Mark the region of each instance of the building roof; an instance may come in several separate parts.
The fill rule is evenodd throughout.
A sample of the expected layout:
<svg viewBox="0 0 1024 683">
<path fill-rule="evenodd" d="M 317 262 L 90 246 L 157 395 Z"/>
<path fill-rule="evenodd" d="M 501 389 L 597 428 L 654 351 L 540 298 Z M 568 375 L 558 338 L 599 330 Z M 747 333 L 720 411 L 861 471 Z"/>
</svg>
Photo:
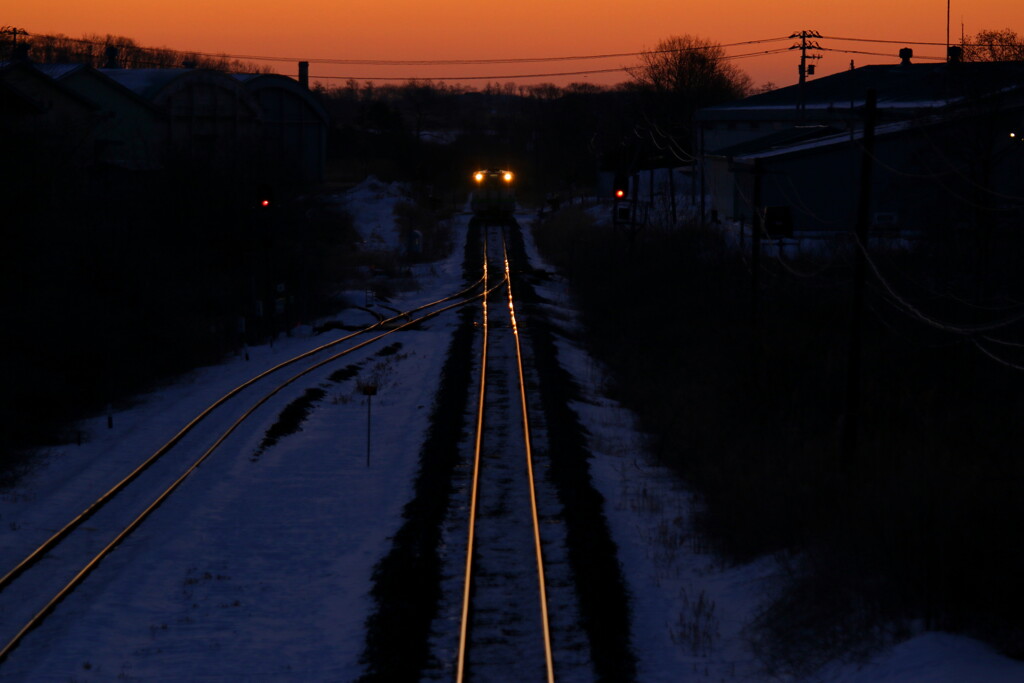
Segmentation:
<svg viewBox="0 0 1024 683">
<path fill-rule="evenodd" d="M 66 84 L 77 91 L 75 84 L 83 81 L 88 82 L 99 83 L 119 94 L 132 100 L 141 105 L 156 111 L 159 111 L 152 102 L 119 82 L 98 70 L 82 64 L 43 64 L 33 63 L 33 67 L 40 72 L 59 82 Z"/>
<path fill-rule="evenodd" d="M 100 73 L 114 80 L 130 90 L 148 100 L 153 100 L 161 90 L 173 81 L 185 75 L 190 70 L 182 69 L 157 69 L 99 69 Z"/>
<path fill-rule="evenodd" d="M 81 64 L 57 63 L 52 64 L 32 63 L 35 68 L 55 80 L 59 80 L 70 74 L 89 68 L 85 65 Z"/>
<path fill-rule="evenodd" d="M 1024 62 L 972 62 L 968 63 L 945 63 L 870 65 L 820 78 L 808 80 L 803 86 L 793 85 L 733 102 L 703 109 L 698 114 L 698 119 L 703 121 L 781 118 L 801 107 L 810 118 L 829 112 L 839 115 L 863 107 L 868 89 L 876 90 L 878 109 L 895 113 L 939 109 L 962 101 L 1014 91 L 1024 92 Z"/>
<path fill-rule="evenodd" d="M 840 128 L 824 125 L 807 125 L 789 128 L 751 139 L 720 149 L 716 149 L 712 152 L 712 156 L 733 157 L 738 157 L 792 146 L 833 136 L 842 132 Z"/>
<path fill-rule="evenodd" d="M 284 90 L 305 101 L 321 120 L 326 124 L 329 119 L 329 115 L 319 100 L 305 87 L 293 78 L 279 74 L 232 74 L 233 78 L 243 84 L 248 91 L 255 93 L 264 89 L 275 89 Z"/>
<path fill-rule="evenodd" d="M 160 103 L 164 97 L 194 83 L 201 82 L 215 85 L 228 90 L 244 93 L 246 89 L 234 79 L 222 72 L 204 69 L 170 68 L 166 69 L 99 69 L 98 72 L 114 80 L 148 101 Z"/>
<path fill-rule="evenodd" d="M 9 91 L 28 101 L 34 102 L 39 111 L 45 111 L 49 109 L 52 103 L 41 97 L 39 91 L 28 87 L 28 83 L 33 83 L 66 99 L 70 99 L 89 110 L 95 111 L 97 107 L 94 103 L 76 92 L 59 83 L 38 70 L 29 62 L 0 62 L 0 80 L 4 81 Z"/>
</svg>

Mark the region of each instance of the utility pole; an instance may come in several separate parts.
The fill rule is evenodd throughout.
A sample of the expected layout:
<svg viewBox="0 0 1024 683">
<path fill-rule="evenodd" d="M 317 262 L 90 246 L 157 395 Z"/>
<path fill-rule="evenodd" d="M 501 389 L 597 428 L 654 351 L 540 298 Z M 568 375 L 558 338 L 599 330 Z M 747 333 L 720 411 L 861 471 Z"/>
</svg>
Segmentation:
<svg viewBox="0 0 1024 683">
<path fill-rule="evenodd" d="M 808 65 L 808 60 L 815 60 L 823 58 L 821 54 L 808 54 L 809 51 L 824 50 L 813 38 L 822 38 L 819 32 L 805 30 L 791 34 L 790 39 L 800 39 L 799 44 L 791 45 L 790 50 L 800 50 L 801 54 L 800 61 L 798 68 L 800 92 L 800 109 L 804 109 L 804 87 L 807 75 L 813 75 L 815 67 L 813 63 Z"/>
<path fill-rule="evenodd" d="M 18 36 L 28 36 L 30 35 L 25 29 L 12 26 L 0 26 L 0 35 L 7 35 L 11 36 L 12 46 L 11 53 L 11 57 L 16 60 L 18 59 Z"/>
<path fill-rule="evenodd" d="M 761 239 L 763 227 L 762 184 L 763 167 L 761 159 L 755 158 L 753 162 L 753 198 L 751 270 L 751 321 L 755 336 L 757 327 L 759 288 L 759 277 L 761 249 Z"/>
<path fill-rule="evenodd" d="M 860 424 L 862 345 L 862 325 L 867 264 L 868 231 L 870 223 L 872 168 L 873 164 L 877 95 L 873 88 L 867 91 L 864 111 L 863 135 L 861 154 L 861 173 L 857 214 L 854 284 L 847 369 L 846 406 L 842 440 L 843 466 L 850 467 L 857 453 Z"/>
<path fill-rule="evenodd" d="M 946 61 L 949 62 L 950 52 L 950 16 L 951 4 L 950 0 L 947 0 L 946 25 Z"/>
<path fill-rule="evenodd" d="M 4 26 L 0 28 L 0 33 L 12 36 L 12 42 L 15 47 L 17 46 L 17 39 L 19 35 L 24 36 L 28 36 L 30 35 L 25 29 L 12 26 Z"/>
</svg>

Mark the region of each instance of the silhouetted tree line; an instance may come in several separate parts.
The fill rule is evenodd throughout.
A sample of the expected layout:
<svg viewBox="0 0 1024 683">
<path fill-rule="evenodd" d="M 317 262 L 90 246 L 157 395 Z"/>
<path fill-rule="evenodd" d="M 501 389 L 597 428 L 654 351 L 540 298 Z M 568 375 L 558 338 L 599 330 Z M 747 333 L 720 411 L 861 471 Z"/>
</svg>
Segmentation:
<svg viewBox="0 0 1024 683">
<path fill-rule="evenodd" d="M 39 63 L 67 63 L 82 64 L 97 68 L 172 68 L 193 67 L 241 73 L 270 73 L 271 69 L 226 56 L 216 56 L 172 49 L 164 47 L 156 48 L 140 46 L 132 39 L 124 36 L 88 34 L 76 39 L 63 34 L 43 35 L 30 34 L 15 41 L 12 36 L 4 36 L 5 40 L 0 41 L 0 62 L 18 58 L 26 58 Z"/>
<path fill-rule="evenodd" d="M 594 187 L 599 172 L 680 165 L 679 156 L 694 152 L 690 133 L 693 114 L 697 109 L 741 97 L 750 90 L 750 79 L 727 59 L 723 49 L 714 43 L 691 35 L 664 40 L 643 58 L 641 65 L 629 71 L 627 82 L 612 86 L 599 86 L 587 83 L 521 85 L 491 82 L 478 89 L 426 80 L 389 85 L 351 81 L 342 86 L 317 88 L 334 121 L 330 145 L 336 173 L 356 180 L 370 173 L 386 178 L 401 178 L 466 190 L 470 171 L 476 166 L 506 166 L 518 171 L 519 191 L 527 196 L 570 193 Z M 668 136 L 678 155 L 667 154 L 652 144 L 636 126 L 657 127 L 661 136 Z"/>
<path fill-rule="evenodd" d="M 524 199 L 552 193 L 582 192 L 593 187 L 600 172 L 622 165 L 646 163 L 637 150 L 639 143 L 633 123 L 640 118 L 647 99 L 643 89 L 628 85 L 607 87 L 579 84 L 561 87 L 550 84 L 519 86 L 493 84 L 477 91 L 427 81 L 383 86 L 351 82 L 345 86 L 317 90 L 334 121 L 328 143 L 335 176 L 355 180 L 373 174 L 384 179 L 402 179 L 430 185 L 464 195 L 469 189 L 470 172 L 479 167 L 506 167 L 517 171 L 517 190 Z"/>
</svg>

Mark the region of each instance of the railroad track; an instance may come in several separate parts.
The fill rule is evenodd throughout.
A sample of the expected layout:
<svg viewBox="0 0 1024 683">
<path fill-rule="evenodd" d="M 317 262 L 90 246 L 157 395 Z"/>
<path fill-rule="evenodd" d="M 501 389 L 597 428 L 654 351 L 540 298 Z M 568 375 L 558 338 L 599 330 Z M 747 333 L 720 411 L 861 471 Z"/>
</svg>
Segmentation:
<svg viewBox="0 0 1024 683">
<path fill-rule="evenodd" d="M 280 392 L 316 370 L 399 331 L 486 297 L 487 289 L 476 293 L 483 281 L 479 281 L 457 293 L 397 315 L 285 361 L 239 385 L 206 408 L 130 472 L 86 506 L 83 511 L 62 525 L 0 578 L 0 612 L 3 616 L 0 634 L 0 663 L 73 592 L 76 587 L 200 467 L 232 433 L 245 425 L 255 411 Z M 233 410 L 242 412 L 236 417 L 223 419 L 217 426 L 211 423 Z"/>
<path fill-rule="evenodd" d="M 456 680 L 502 680 L 514 670 L 516 679 L 553 681 L 555 675 L 545 569 L 523 361 L 509 262 L 502 227 L 482 227 L 484 287 L 494 293 L 482 299 L 481 324 L 482 338 L 472 464 Z M 496 280 L 505 286 L 498 291 L 488 285 Z"/>
</svg>

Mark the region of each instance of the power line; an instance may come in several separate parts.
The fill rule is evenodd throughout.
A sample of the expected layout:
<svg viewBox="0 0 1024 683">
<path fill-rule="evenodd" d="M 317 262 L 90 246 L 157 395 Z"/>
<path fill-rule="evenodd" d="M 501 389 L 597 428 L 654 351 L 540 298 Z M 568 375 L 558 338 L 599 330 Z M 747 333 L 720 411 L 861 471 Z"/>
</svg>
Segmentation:
<svg viewBox="0 0 1024 683">
<path fill-rule="evenodd" d="M 549 72 L 532 74 L 495 75 L 477 76 L 442 76 L 416 77 L 404 76 L 400 77 L 380 76 L 310 76 L 316 80 L 336 80 L 373 81 L 377 80 L 384 81 L 447 81 L 478 80 L 494 80 L 524 78 L 536 78 L 558 76 L 574 76 L 628 71 L 629 67 L 619 67 L 615 68 L 553 73 Z"/>
<path fill-rule="evenodd" d="M 666 54 L 688 52 L 698 52 L 709 48 L 696 46 L 688 48 L 581 55 L 514 58 L 423 60 L 403 60 L 324 58 L 313 58 L 302 60 L 317 64 L 394 66 L 432 66 L 510 64 L 555 62 L 564 61 L 580 61 L 642 56 L 649 54 Z M 711 47 L 727 48 L 781 41 L 787 39 L 780 37 L 737 42 L 726 44 L 717 44 Z M 275 61 L 299 61 L 300 58 L 247 56 L 231 56 L 240 59 Z M 217 56 L 203 53 L 191 53 L 204 56 Z"/>
<path fill-rule="evenodd" d="M 983 346 L 976 338 L 972 338 L 972 341 L 976 348 L 991 359 L 1007 367 L 1020 371 L 1024 371 L 1024 366 L 1005 359 L 997 355 Z"/>
<path fill-rule="evenodd" d="M 855 54 L 886 57 L 892 58 L 894 56 L 890 53 L 888 53 L 865 51 L 853 50 L 825 47 L 821 47 L 820 49 L 827 52 L 832 52 L 846 54 Z M 918 55 L 914 55 L 914 59 L 939 61 L 944 62 L 947 58 L 941 57 Z M 892 42 L 900 42 L 898 41 L 889 41 Z"/>
<path fill-rule="evenodd" d="M 824 39 L 839 41 L 858 42 L 884 44 L 919 45 L 944 47 L 948 44 L 941 42 L 880 39 L 828 36 L 820 36 Z M 962 42 L 957 44 L 966 47 L 987 47 L 993 44 L 991 42 L 975 43 Z"/>
<path fill-rule="evenodd" d="M 822 39 L 829 40 L 856 42 L 876 43 L 885 44 L 920 45 L 935 46 L 940 46 L 944 47 L 946 44 L 942 42 L 910 41 L 906 40 L 873 39 L 865 38 L 844 37 L 830 36 L 821 36 Z"/>
<path fill-rule="evenodd" d="M 581 55 L 533 57 L 516 58 L 448 59 L 424 60 L 398 60 L 343 58 L 318 58 L 253 55 L 239 55 L 183 50 L 174 50 L 189 55 L 256 61 L 270 61 L 293 62 L 304 61 L 314 64 L 393 66 L 432 66 L 510 64 L 593 60 L 641 56 L 647 54 L 663 54 L 687 52 L 698 52 L 712 47 L 725 48 L 767 43 L 788 40 L 785 36 L 728 43 L 672 49 Z M 106 46 L 108 42 L 48 35 L 39 35 L 40 38 L 60 39 L 80 43 L 101 46 Z M 163 51 L 171 48 L 154 48 L 132 45 L 127 47 L 145 51 Z"/>
<path fill-rule="evenodd" d="M 562 72 L 553 72 L 518 74 L 484 75 L 464 76 L 351 76 L 311 76 L 314 80 L 397 81 L 426 80 L 440 81 L 493 80 L 524 78 L 538 78 L 587 75 L 620 72 L 627 72 L 638 67 L 632 66 L 622 66 L 610 68 Z M 735 60 L 785 52 L 788 48 L 776 49 L 722 57 L 723 60 Z"/>
<path fill-rule="evenodd" d="M 890 304 L 912 317 L 938 330 L 964 336 L 973 337 L 982 333 L 1006 328 L 1024 320 L 1024 312 L 1019 313 L 999 320 L 967 325 L 942 321 L 928 315 L 912 304 L 904 297 L 897 293 L 893 287 L 883 275 L 869 253 L 866 246 L 860 239 L 855 237 L 854 243 L 865 259 L 866 264 L 870 267 L 877 280 L 888 294 L 890 298 Z"/>
</svg>

